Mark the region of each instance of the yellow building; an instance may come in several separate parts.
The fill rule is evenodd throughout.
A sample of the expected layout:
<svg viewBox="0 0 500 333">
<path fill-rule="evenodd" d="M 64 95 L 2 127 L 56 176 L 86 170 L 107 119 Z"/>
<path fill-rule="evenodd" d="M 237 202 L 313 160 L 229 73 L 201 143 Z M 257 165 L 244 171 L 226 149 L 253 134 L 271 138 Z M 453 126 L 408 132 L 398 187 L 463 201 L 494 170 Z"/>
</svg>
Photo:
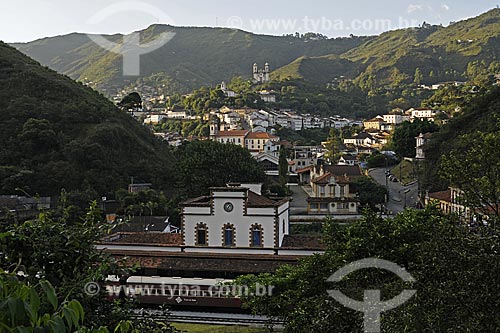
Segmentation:
<svg viewBox="0 0 500 333">
<path fill-rule="evenodd" d="M 363 122 L 364 128 L 367 129 L 373 129 L 379 131 L 382 129 L 383 125 L 387 124 L 386 123 L 382 118 L 378 117 L 368 120 Z"/>
</svg>

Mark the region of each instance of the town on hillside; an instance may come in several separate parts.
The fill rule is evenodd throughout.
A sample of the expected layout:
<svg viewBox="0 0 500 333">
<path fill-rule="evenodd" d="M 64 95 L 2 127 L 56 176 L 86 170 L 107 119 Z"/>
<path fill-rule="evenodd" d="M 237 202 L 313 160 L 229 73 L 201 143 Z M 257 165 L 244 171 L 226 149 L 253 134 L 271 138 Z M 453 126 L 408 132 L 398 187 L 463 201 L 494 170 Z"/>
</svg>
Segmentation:
<svg viewBox="0 0 500 333">
<path fill-rule="evenodd" d="M 354 14 L 374 18 L 357 30 L 332 17 L 335 5 L 324 3 L 285 6 L 254 0 L 251 12 L 239 3 L 171 1 L 172 9 L 159 2 L 66 3 L 54 8 L 27 0 L 25 5 L 6 3 L 0 15 L 5 40 L 34 40 L 0 44 L 0 332 L 160 333 L 355 332 L 499 332 L 500 322 L 500 81 L 500 7 L 472 16 L 478 4 L 419 4 L 399 2 L 383 11 L 408 23 L 408 27 L 366 29 L 380 14 L 380 3 L 344 4 Z M 86 22 L 99 21 L 113 30 L 112 17 L 120 18 L 121 29 L 136 29 L 137 13 L 155 16 L 150 27 L 127 34 L 106 35 L 74 33 L 46 38 L 56 27 L 107 32 L 97 24 L 93 30 L 78 23 L 89 11 L 96 14 Z M 273 12 L 300 23 L 319 32 L 262 31 L 254 27 L 280 22 L 262 17 Z M 178 9 L 192 26 L 177 26 L 167 21 L 167 8 L 174 18 Z M 471 17 L 447 24 L 436 21 Z M 205 23 L 217 12 L 213 28 Z M 41 20 L 54 21 L 50 30 Z M 414 20 L 424 16 L 433 23 Z M 19 24 L 8 19 L 23 17 Z"/>
</svg>

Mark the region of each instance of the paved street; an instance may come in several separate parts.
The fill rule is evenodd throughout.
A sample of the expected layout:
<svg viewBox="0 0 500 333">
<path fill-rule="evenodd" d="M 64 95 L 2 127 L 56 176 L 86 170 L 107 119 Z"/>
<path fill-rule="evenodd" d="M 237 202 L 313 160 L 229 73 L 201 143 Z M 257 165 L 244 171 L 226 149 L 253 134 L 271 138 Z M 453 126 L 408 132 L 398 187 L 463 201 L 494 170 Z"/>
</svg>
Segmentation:
<svg viewBox="0 0 500 333">
<path fill-rule="evenodd" d="M 409 190 L 409 191 L 406 195 L 406 207 L 414 207 L 417 201 L 418 185 L 415 183 L 408 186 L 403 186 L 398 182 L 394 182 L 388 181 L 387 184 L 389 188 L 389 197 L 388 210 L 395 214 L 404 210 L 405 202 L 405 196 L 404 191 Z M 307 216 L 307 194 L 301 186 L 294 185 L 289 187 L 293 194 L 293 199 L 290 204 L 290 208 L 291 214 L 297 218 L 300 216 Z M 369 175 L 378 183 L 386 187 L 385 168 L 371 169 Z"/>
<path fill-rule="evenodd" d="M 303 186 L 296 185 L 292 185 L 289 187 L 293 194 L 293 199 L 290 203 L 290 210 L 292 215 L 296 215 L 307 214 L 307 202 L 306 200 L 308 196 L 307 194 L 302 187 Z"/>
<path fill-rule="evenodd" d="M 406 203 L 407 207 L 414 207 L 417 201 L 418 187 L 417 183 L 407 186 L 403 186 L 398 182 L 394 182 L 388 181 L 387 183 L 389 190 L 389 197 L 388 210 L 394 213 L 398 213 L 404 210 L 405 202 L 405 196 L 404 191 L 409 190 L 409 191 L 406 195 Z M 369 171 L 369 175 L 378 183 L 384 186 L 386 186 L 385 168 L 377 168 Z"/>
</svg>

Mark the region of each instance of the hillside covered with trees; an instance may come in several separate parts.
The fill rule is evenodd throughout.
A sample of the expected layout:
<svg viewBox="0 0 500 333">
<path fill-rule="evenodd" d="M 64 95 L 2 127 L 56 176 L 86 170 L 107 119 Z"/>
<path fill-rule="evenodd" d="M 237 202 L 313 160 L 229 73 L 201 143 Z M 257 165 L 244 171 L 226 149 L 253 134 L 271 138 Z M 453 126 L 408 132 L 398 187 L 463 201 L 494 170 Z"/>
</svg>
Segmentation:
<svg viewBox="0 0 500 333">
<path fill-rule="evenodd" d="M 498 167 L 500 163 L 500 155 L 497 148 L 488 147 L 487 142 L 491 143 L 500 138 L 500 91 L 497 87 L 490 91 L 480 94 L 469 102 L 460 115 L 453 118 L 438 131 L 433 134 L 431 139 L 425 147 L 425 153 L 426 159 L 420 170 L 422 183 L 422 188 L 432 192 L 445 189 L 452 181 L 461 178 L 466 182 L 476 182 L 475 187 L 480 183 L 471 179 L 482 173 L 481 179 L 495 185 L 500 176 Z M 465 168 L 455 163 L 455 168 L 446 167 L 444 162 L 451 152 L 455 152 L 455 161 L 460 160 L 469 167 Z"/>
<path fill-rule="evenodd" d="M 18 193 L 15 189 L 20 188 L 31 194 L 57 195 L 63 187 L 68 191 L 77 190 L 104 194 L 127 185 L 133 175 L 137 181 L 151 182 L 166 188 L 171 182 L 168 175 L 172 167 L 172 157 L 167 147 L 155 138 L 151 133 L 96 92 L 50 70 L 42 67 L 36 62 L 7 45 L 2 43 L 0 47 L 0 140 L 0 193 Z"/>
<path fill-rule="evenodd" d="M 295 78 L 299 77 L 314 82 L 326 83 L 337 77 L 344 76 L 353 80 L 363 89 L 374 90 L 378 87 L 392 87 L 396 88 L 402 84 L 433 84 L 439 82 L 455 80 L 464 81 L 470 80 L 479 83 L 489 79 L 488 75 L 500 71 L 500 63 L 498 59 L 498 49 L 500 41 L 500 9 L 494 9 L 477 17 L 454 23 L 446 27 L 422 23 L 420 27 L 385 32 L 346 52 L 339 56 L 334 55 L 315 57 L 301 57 L 290 64 L 275 71 L 275 75 L 281 79 L 287 77 Z"/>
<path fill-rule="evenodd" d="M 153 40 L 165 32 L 176 33 L 171 41 L 155 51 L 141 56 L 141 79 L 156 78 L 162 73 L 161 84 L 167 84 L 167 91 L 185 93 L 202 86 L 216 84 L 235 76 L 251 74 L 252 66 L 256 61 L 261 67 L 267 61 L 275 68 L 283 66 L 302 56 L 318 56 L 332 54 L 341 54 L 363 43 L 372 37 L 337 38 L 337 39 L 313 38 L 315 34 L 303 36 L 277 36 L 259 35 L 235 29 L 221 28 L 179 27 L 155 24 L 140 32 L 144 43 Z M 90 40 L 86 34 L 75 34 L 46 38 L 23 44 L 12 44 L 19 50 L 47 66 L 74 79 L 93 81 L 101 87 L 107 86 L 122 87 L 133 78 L 122 76 L 122 58 L 120 54 L 108 52 Z M 118 34 L 105 37 L 119 44 L 124 36 Z"/>
<path fill-rule="evenodd" d="M 212 142 L 191 143 L 178 149 L 174 154 L 166 143 L 154 137 L 150 131 L 95 91 L 41 66 L 36 62 L 5 44 L 0 44 L 0 140 L 0 194 L 19 194 L 23 191 L 32 195 L 59 195 L 62 189 L 79 192 L 82 198 L 95 199 L 105 195 L 113 197 L 116 190 L 126 188 L 133 176 L 135 182 L 151 182 L 155 188 L 166 191 L 173 196 L 177 194 L 186 197 L 206 193 L 215 178 L 222 187 L 225 181 L 252 181 L 263 180 L 263 172 L 247 151 L 240 147 L 231 147 Z M 183 186 L 177 186 L 179 179 L 183 182 Z M 212 170 L 212 174 L 207 174 L 206 170 Z M 180 166 L 180 172 L 173 172 Z"/>
</svg>

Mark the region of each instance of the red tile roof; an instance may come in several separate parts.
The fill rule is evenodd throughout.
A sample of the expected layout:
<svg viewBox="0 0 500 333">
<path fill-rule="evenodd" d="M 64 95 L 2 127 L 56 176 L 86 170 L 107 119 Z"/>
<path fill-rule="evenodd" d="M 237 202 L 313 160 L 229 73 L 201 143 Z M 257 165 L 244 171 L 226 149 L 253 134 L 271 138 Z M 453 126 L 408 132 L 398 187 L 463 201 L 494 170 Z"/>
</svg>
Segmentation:
<svg viewBox="0 0 500 333">
<path fill-rule="evenodd" d="M 124 232 L 122 233 L 116 233 L 109 236 L 103 239 L 101 243 L 108 244 L 152 244 L 162 246 L 183 246 L 183 239 L 182 234 L 178 233 L 174 233 L 144 232 Z"/>
<path fill-rule="evenodd" d="M 451 190 L 449 189 L 447 190 L 438 192 L 430 193 L 428 194 L 429 198 L 447 202 L 451 202 Z"/>
<path fill-rule="evenodd" d="M 245 136 L 250 132 L 247 130 L 234 130 L 230 131 L 220 131 L 217 136 L 220 137 L 226 137 Z"/>
<path fill-rule="evenodd" d="M 363 122 L 369 123 L 367 122 L 377 122 L 381 123 L 379 122 L 384 122 L 384 120 L 379 118 L 374 118 L 370 119 Z"/>
<path fill-rule="evenodd" d="M 282 244 L 282 248 L 289 249 L 318 250 L 322 250 L 326 249 L 326 245 L 321 242 L 321 236 L 309 235 L 285 235 Z"/>
<path fill-rule="evenodd" d="M 238 275 L 251 273 L 255 274 L 267 272 L 273 272 L 283 264 L 298 265 L 298 257 L 291 255 L 269 255 L 228 253 L 224 254 L 212 253 L 188 253 L 170 252 L 164 251 L 160 252 L 137 250 L 125 250 L 107 249 L 106 252 L 118 258 L 126 258 L 127 262 L 132 265 L 135 264 L 147 268 L 152 268 L 168 270 L 172 270 L 192 273 L 193 272 L 221 272 L 238 273 Z"/>
<path fill-rule="evenodd" d="M 325 173 L 325 174 L 319 177 L 315 178 L 312 182 L 318 184 L 327 184 L 329 182 L 330 178 L 332 175 L 329 173 Z"/>
<path fill-rule="evenodd" d="M 478 212 L 488 215 L 493 214 L 497 214 L 497 212 L 500 212 L 500 204 L 494 205 L 493 203 L 491 206 L 487 205 L 481 208 L 477 209 Z"/>
<path fill-rule="evenodd" d="M 312 166 L 308 166 L 308 167 L 303 168 L 296 171 L 297 174 L 299 174 L 307 172 L 312 170 L 313 168 Z"/>
<path fill-rule="evenodd" d="M 335 177 L 337 182 L 337 183 L 342 184 L 349 184 L 350 182 L 350 180 L 348 176 L 344 176 L 344 175 L 342 176 L 337 176 Z"/>
<path fill-rule="evenodd" d="M 202 196 L 196 198 L 187 200 L 181 203 L 180 202 L 180 206 L 209 206 L 210 204 L 210 197 L 208 196 Z"/>
<path fill-rule="evenodd" d="M 282 202 L 272 200 L 264 196 L 260 195 L 257 194 L 251 191 L 248 191 L 248 194 L 247 207 L 257 208 L 262 207 L 272 207 L 277 206 L 282 204 Z"/>
<path fill-rule="evenodd" d="M 324 165 L 323 168 L 325 171 L 337 176 L 342 176 L 346 175 L 352 178 L 353 177 L 360 177 L 363 175 L 359 166 L 341 165 Z"/>
<path fill-rule="evenodd" d="M 329 183 L 331 177 L 334 177 L 336 182 L 339 184 L 349 184 L 350 182 L 349 177 L 345 175 L 336 176 L 331 174 L 332 173 L 327 173 L 322 176 L 318 177 L 313 180 L 313 183 L 320 184 L 325 184 Z"/>
<path fill-rule="evenodd" d="M 249 139 L 278 139 L 278 137 L 274 135 L 264 132 L 249 132 L 246 138 Z"/>
</svg>

